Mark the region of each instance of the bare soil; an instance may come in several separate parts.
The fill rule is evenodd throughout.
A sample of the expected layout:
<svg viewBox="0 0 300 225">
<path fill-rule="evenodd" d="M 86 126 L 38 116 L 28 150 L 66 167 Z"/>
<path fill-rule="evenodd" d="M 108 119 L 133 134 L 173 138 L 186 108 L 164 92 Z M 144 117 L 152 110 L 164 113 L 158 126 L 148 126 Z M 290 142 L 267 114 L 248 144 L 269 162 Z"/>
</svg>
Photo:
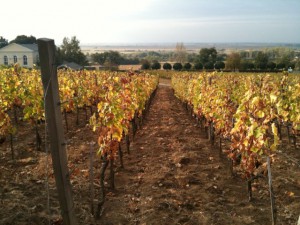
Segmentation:
<svg viewBox="0 0 300 225">
<path fill-rule="evenodd" d="M 117 225 L 152 225 L 175 224 L 198 225 L 205 224 L 210 225 L 271 224 L 271 213 L 267 179 L 261 179 L 253 183 L 253 201 L 248 201 L 246 181 L 236 176 L 231 175 L 229 163 L 225 155 L 219 153 L 218 145 L 211 146 L 203 130 L 196 125 L 195 121 L 185 110 L 181 102 L 174 97 L 169 80 L 161 80 L 158 90 L 147 115 L 132 142 L 130 154 L 126 154 L 124 142 L 122 146 L 124 150 L 124 168 L 121 168 L 117 158 L 115 168 L 115 190 L 109 189 L 108 170 L 106 180 L 106 200 L 100 219 L 95 220 L 91 213 L 91 195 L 89 178 L 90 160 L 90 151 L 96 152 L 96 146 L 90 143 L 97 140 L 97 134 L 93 133 L 89 127 L 85 125 L 85 112 L 81 112 L 79 127 L 75 122 L 75 115 L 68 114 L 70 129 L 66 135 L 68 156 L 76 215 L 80 224 Z M 0 224 L 6 225 L 41 224 L 62 224 L 53 175 L 51 168 L 51 156 L 44 151 L 35 151 L 34 129 L 22 121 L 18 126 L 18 132 L 14 141 L 15 147 L 16 159 L 12 161 L 8 139 L 0 147 Z M 300 213 L 300 151 L 289 144 L 283 139 L 283 144 L 272 167 L 273 186 L 276 199 L 277 217 L 277 224 L 296 224 Z M 100 157 L 94 154 L 94 182 L 95 194 L 93 198 L 94 206 L 96 206 L 99 189 L 99 179 Z M 44 139 L 44 129 L 41 125 L 40 130 Z"/>
</svg>

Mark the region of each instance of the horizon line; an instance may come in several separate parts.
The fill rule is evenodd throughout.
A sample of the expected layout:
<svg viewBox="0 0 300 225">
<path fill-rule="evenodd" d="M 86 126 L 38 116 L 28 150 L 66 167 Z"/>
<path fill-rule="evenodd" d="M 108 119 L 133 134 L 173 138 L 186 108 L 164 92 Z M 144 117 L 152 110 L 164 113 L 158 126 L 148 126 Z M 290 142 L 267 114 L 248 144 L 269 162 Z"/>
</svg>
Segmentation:
<svg viewBox="0 0 300 225">
<path fill-rule="evenodd" d="M 175 44 L 179 43 L 188 44 L 300 44 L 300 42 L 269 42 L 257 41 L 253 42 L 249 41 L 236 41 L 220 42 L 216 41 L 216 42 L 211 41 L 211 42 L 206 41 L 200 42 L 192 42 L 194 41 L 184 42 L 183 41 L 173 42 L 162 41 L 160 42 L 88 42 L 80 43 L 80 45 L 100 44 L 103 45 L 103 44 L 112 45 L 128 44 L 131 45 L 150 44 Z"/>
</svg>

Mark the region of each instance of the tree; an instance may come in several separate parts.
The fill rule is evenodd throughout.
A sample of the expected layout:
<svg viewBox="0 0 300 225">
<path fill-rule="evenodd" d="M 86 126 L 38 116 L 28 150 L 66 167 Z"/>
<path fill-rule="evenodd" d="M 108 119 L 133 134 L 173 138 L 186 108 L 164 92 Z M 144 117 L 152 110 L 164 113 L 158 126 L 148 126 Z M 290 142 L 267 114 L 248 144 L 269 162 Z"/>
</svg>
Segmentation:
<svg viewBox="0 0 300 225">
<path fill-rule="evenodd" d="M 250 55 L 249 51 L 240 51 L 239 53 L 241 58 L 244 59 L 249 58 L 249 53 Z"/>
<path fill-rule="evenodd" d="M 172 65 L 169 63 L 164 63 L 163 65 L 163 69 L 166 70 L 171 70 L 172 69 Z"/>
<path fill-rule="evenodd" d="M 227 55 L 224 53 L 219 54 L 218 52 L 216 59 L 216 61 L 223 61 L 223 63 L 226 59 Z"/>
<path fill-rule="evenodd" d="M 95 53 L 91 55 L 92 60 L 95 62 L 101 64 L 99 65 L 103 65 L 106 59 L 106 57 L 105 53 Z"/>
<path fill-rule="evenodd" d="M 117 51 L 106 51 L 108 52 L 99 53 L 95 53 L 91 55 L 92 61 L 101 64 L 99 65 L 104 65 L 104 63 L 110 63 L 110 64 L 115 66 L 120 65 L 138 65 L 140 64 L 140 60 L 136 57 L 132 58 L 127 58 L 123 56 Z"/>
<path fill-rule="evenodd" d="M 181 63 L 178 62 L 173 64 L 173 69 L 179 71 L 180 69 L 181 71 L 183 67 Z"/>
<path fill-rule="evenodd" d="M 195 53 L 191 53 L 187 54 L 187 62 L 191 62 L 190 63 L 197 61 L 198 55 Z"/>
<path fill-rule="evenodd" d="M 240 69 L 241 65 L 241 59 L 240 54 L 236 52 L 233 52 L 227 56 L 226 63 L 226 68 L 235 71 L 239 69 Z"/>
<path fill-rule="evenodd" d="M 149 61 L 144 59 L 144 60 L 141 61 L 142 65 L 141 63 L 141 68 L 142 70 L 146 70 L 150 69 L 150 67 L 151 65 Z"/>
<path fill-rule="evenodd" d="M 63 62 L 64 61 L 62 53 L 60 48 L 58 47 L 56 47 L 55 57 L 56 65 L 61 65 Z"/>
<path fill-rule="evenodd" d="M 150 62 L 155 60 L 160 61 L 164 60 L 163 58 L 165 57 L 160 53 L 154 51 L 150 51 L 148 52 L 144 52 L 140 53 L 137 55 L 135 56 L 137 57 L 142 60 L 142 59 L 146 59 L 146 60 L 150 61 Z"/>
<path fill-rule="evenodd" d="M 287 65 L 289 66 L 286 68 L 290 68 L 294 70 L 296 65 L 295 63 L 291 63 Z"/>
<path fill-rule="evenodd" d="M 283 63 L 279 63 L 276 65 L 276 69 L 282 70 L 285 69 L 286 65 Z"/>
<path fill-rule="evenodd" d="M 177 43 L 176 45 L 175 52 L 174 57 L 175 55 L 174 59 L 175 61 L 181 63 L 182 65 L 182 63 L 186 62 L 187 58 L 187 52 L 185 47 L 183 43 Z"/>
<path fill-rule="evenodd" d="M 140 60 L 136 57 L 128 57 L 122 56 L 122 58 L 120 64 L 121 65 L 138 65 L 140 64 Z"/>
<path fill-rule="evenodd" d="M 0 37 L 0 48 L 4 47 L 8 45 L 8 40 L 4 38 L 1 36 Z"/>
<path fill-rule="evenodd" d="M 282 54 L 280 59 L 279 62 L 280 63 L 285 65 L 285 69 L 287 69 L 292 63 L 292 61 L 294 57 L 294 53 L 292 52 L 286 52 Z"/>
<path fill-rule="evenodd" d="M 151 69 L 156 70 L 161 69 L 161 64 L 157 61 L 153 61 L 152 66 L 151 64 Z"/>
<path fill-rule="evenodd" d="M 104 52 L 103 55 L 104 53 L 103 57 L 105 61 L 104 60 L 104 64 L 106 64 L 106 66 L 110 67 L 114 67 L 120 65 L 123 58 L 122 57 L 119 52 L 115 51 L 110 51 L 108 52 Z"/>
<path fill-rule="evenodd" d="M 79 44 L 80 43 L 79 40 L 77 40 L 76 36 L 74 36 L 70 39 L 65 37 L 59 51 L 61 55 L 62 60 L 65 61 L 70 62 L 74 62 L 83 66 L 88 64 L 86 57 L 81 51 Z"/>
<path fill-rule="evenodd" d="M 218 70 L 226 68 L 225 67 L 225 63 L 221 61 L 217 61 L 214 66 L 214 68 Z"/>
<path fill-rule="evenodd" d="M 260 51 L 255 58 L 255 65 L 257 69 L 261 69 L 263 70 L 267 68 L 268 60 L 268 54 L 265 53 Z"/>
<path fill-rule="evenodd" d="M 20 35 L 18 36 L 13 40 L 9 42 L 11 43 L 24 44 L 36 44 L 37 42 L 37 41 L 36 37 L 32 36 Z"/>
<path fill-rule="evenodd" d="M 204 65 L 205 63 L 212 62 L 214 64 L 216 62 L 217 56 L 217 52 L 215 48 L 214 47 L 212 48 L 204 48 L 200 50 L 199 54 L 198 61 Z"/>
<path fill-rule="evenodd" d="M 283 64 L 285 65 L 285 69 L 288 69 L 288 65 L 292 63 L 296 56 L 296 52 L 292 49 L 288 47 L 278 47 L 276 48 L 266 49 L 266 55 L 267 53 L 270 61 L 270 59 L 278 64 L 283 65 Z"/>
<path fill-rule="evenodd" d="M 300 69 L 300 61 L 298 56 L 296 56 L 295 61 L 295 69 L 299 71 Z"/>
<path fill-rule="evenodd" d="M 197 70 L 202 70 L 203 68 L 203 64 L 199 62 L 194 64 L 194 69 Z"/>
<path fill-rule="evenodd" d="M 244 59 L 245 60 L 241 60 L 240 69 L 245 70 L 251 70 L 255 68 L 255 67 L 254 63 L 248 60 Z"/>
<path fill-rule="evenodd" d="M 268 62 L 267 64 L 267 68 L 271 70 L 274 70 L 276 67 L 276 63 L 272 62 Z"/>
<path fill-rule="evenodd" d="M 214 69 L 214 63 L 210 61 L 208 63 L 207 61 L 204 65 L 204 68 L 207 69 Z"/>
<path fill-rule="evenodd" d="M 185 63 L 183 66 L 184 70 L 190 70 L 192 67 L 193 66 L 189 63 Z"/>
</svg>

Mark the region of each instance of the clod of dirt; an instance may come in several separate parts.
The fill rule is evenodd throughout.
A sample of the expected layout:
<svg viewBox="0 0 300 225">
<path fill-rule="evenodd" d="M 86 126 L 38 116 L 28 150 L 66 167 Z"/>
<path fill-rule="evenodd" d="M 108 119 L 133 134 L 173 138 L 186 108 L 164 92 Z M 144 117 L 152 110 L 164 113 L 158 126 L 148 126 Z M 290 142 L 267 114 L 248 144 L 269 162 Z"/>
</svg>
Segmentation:
<svg viewBox="0 0 300 225">
<path fill-rule="evenodd" d="M 191 159 L 186 157 L 184 157 L 180 159 L 179 163 L 183 165 L 186 165 L 190 163 Z"/>
</svg>

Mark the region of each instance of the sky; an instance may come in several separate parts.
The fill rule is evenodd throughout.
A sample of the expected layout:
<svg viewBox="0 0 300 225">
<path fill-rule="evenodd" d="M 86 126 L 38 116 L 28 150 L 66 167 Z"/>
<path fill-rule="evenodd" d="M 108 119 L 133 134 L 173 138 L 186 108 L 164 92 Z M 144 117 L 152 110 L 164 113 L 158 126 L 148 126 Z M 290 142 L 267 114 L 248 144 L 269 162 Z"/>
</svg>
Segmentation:
<svg viewBox="0 0 300 225">
<path fill-rule="evenodd" d="M 32 35 L 39 39 L 44 37 L 54 39 L 56 44 L 62 43 L 63 38 L 76 36 L 81 44 L 114 44 L 165 43 L 174 43 L 178 42 L 189 43 L 235 43 L 239 42 L 282 43 L 300 43 L 300 0 L 50 0 L 19 0 L 9 1 L 1 1 L 0 20 L 0 35 L 11 41 L 18 35 Z"/>
</svg>

